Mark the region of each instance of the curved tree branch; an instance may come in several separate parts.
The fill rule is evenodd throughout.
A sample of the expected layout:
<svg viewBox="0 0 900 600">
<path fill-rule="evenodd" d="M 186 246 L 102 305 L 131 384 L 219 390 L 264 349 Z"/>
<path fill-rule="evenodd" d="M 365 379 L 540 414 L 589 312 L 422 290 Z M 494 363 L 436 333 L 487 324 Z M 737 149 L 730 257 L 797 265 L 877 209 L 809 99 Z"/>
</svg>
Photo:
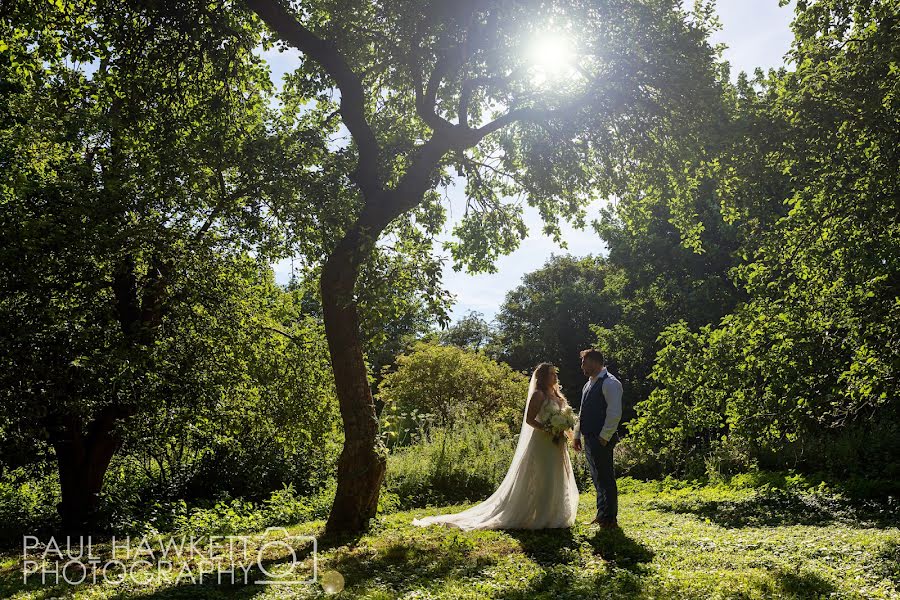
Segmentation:
<svg viewBox="0 0 900 600">
<path fill-rule="evenodd" d="M 365 94 L 361 79 L 351 68 L 334 44 L 317 36 L 276 0 L 245 0 L 247 6 L 256 14 L 284 41 L 292 45 L 321 65 L 335 81 L 341 93 L 340 108 L 342 119 L 357 145 L 359 156 L 355 177 L 357 183 L 366 195 L 376 195 L 383 184 L 380 169 L 380 148 L 375 135 L 365 116 Z"/>
<path fill-rule="evenodd" d="M 436 113 L 436 99 L 441 82 L 448 76 L 454 76 L 464 62 L 464 56 L 462 46 L 457 46 L 444 52 L 438 59 L 430 75 L 424 91 L 417 87 L 416 92 L 416 111 L 419 117 L 436 132 L 453 126 L 450 122 Z"/>
</svg>

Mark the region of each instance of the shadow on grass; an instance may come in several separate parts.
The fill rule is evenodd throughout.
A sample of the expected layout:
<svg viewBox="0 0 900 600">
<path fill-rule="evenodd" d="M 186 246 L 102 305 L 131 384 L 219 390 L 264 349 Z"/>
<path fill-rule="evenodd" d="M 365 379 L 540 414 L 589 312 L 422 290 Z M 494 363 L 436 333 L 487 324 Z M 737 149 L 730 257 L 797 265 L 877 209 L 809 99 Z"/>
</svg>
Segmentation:
<svg viewBox="0 0 900 600">
<path fill-rule="evenodd" d="M 538 598 L 554 599 L 561 596 L 574 597 L 606 597 L 629 598 L 641 596 L 642 578 L 646 573 L 646 564 L 652 561 L 654 554 L 648 547 L 632 539 L 621 530 L 594 530 L 582 535 L 574 535 L 571 529 L 538 531 L 510 530 L 506 533 L 518 540 L 523 552 L 542 567 L 541 573 L 529 581 L 525 588 L 502 591 L 494 597 L 506 600 L 522 600 Z M 607 563 L 609 569 L 586 571 L 583 576 L 572 575 L 572 569 L 581 563 L 580 549 L 586 542 L 593 554 Z"/>
<path fill-rule="evenodd" d="M 595 554 L 615 567 L 628 570 L 636 574 L 643 574 L 646 570 L 645 565 L 653 560 L 654 554 L 650 548 L 626 535 L 621 529 L 604 530 L 600 529 L 587 539 Z"/>
<path fill-rule="evenodd" d="M 518 541 L 523 552 L 534 561 L 543 566 L 565 563 L 577 559 L 579 542 L 568 527 L 564 529 L 534 530 L 515 529 L 505 530 L 508 535 Z"/>
<path fill-rule="evenodd" d="M 775 489 L 756 492 L 752 497 L 740 500 L 706 501 L 689 500 L 681 501 L 658 500 L 652 503 L 655 508 L 671 512 L 692 514 L 726 527 L 782 526 L 789 525 L 821 525 L 837 523 L 853 527 L 884 528 L 900 526 L 900 514 L 896 499 L 877 500 L 851 499 L 786 490 Z"/>
<path fill-rule="evenodd" d="M 638 595 L 645 564 L 652 560 L 653 554 L 647 547 L 633 540 L 621 531 L 599 531 L 580 536 L 571 529 L 546 530 L 503 530 L 514 542 L 486 543 L 463 532 L 447 537 L 421 540 L 404 537 L 375 551 L 365 547 L 351 549 L 343 555 L 329 561 L 327 567 L 343 574 L 349 586 L 356 582 L 366 585 L 377 579 L 378 587 L 401 595 L 406 591 L 433 587 L 441 582 L 465 580 L 482 576 L 485 571 L 498 564 L 508 554 L 522 553 L 540 567 L 524 588 L 503 590 L 493 589 L 492 597 L 508 599 L 556 598 L 562 595 L 575 593 L 591 597 L 601 588 L 614 596 L 627 597 Z M 573 579 L 572 568 L 578 568 L 585 543 L 589 545 L 592 553 L 606 561 L 611 568 L 599 572 L 593 571 Z M 350 592 L 362 593 L 360 589 L 348 588 Z"/>
<path fill-rule="evenodd" d="M 889 580 L 900 590 L 900 542 L 888 542 L 877 554 L 874 569 L 877 574 Z"/>
<path fill-rule="evenodd" d="M 147 598 L 157 600 L 208 598 L 250 599 L 263 593 L 271 586 L 259 584 L 255 582 L 273 579 L 269 574 L 277 571 L 278 567 L 290 565 L 294 560 L 303 561 L 311 556 L 312 549 L 311 545 L 296 552 L 296 558 L 279 545 L 281 552 L 251 565 L 246 574 L 240 569 L 235 570 L 236 583 L 231 583 L 227 574 L 223 575 L 222 583 L 217 583 L 215 574 L 205 574 L 203 583 L 182 582 L 174 581 L 163 583 L 161 588 L 143 587 L 133 584 L 123 588 L 115 597 Z M 23 581 L 21 564 L 0 571 L 0 598 L 7 598 L 16 594 L 29 593 L 35 598 L 70 598 L 77 592 L 82 593 L 95 586 L 89 584 L 78 585 L 42 583 L 39 575 L 32 575 L 27 582 Z M 319 553 L 342 546 L 353 546 L 357 544 L 362 534 L 330 535 L 318 534 L 317 547 Z M 310 572 L 300 574 L 300 578 L 305 579 L 312 577 Z M 115 590 L 114 584 L 106 584 L 105 590 Z M 172 571 L 173 578 L 177 577 L 179 564 Z M 195 575 L 199 572 L 195 563 L 192 568 Z M 80 577 L 80 572 L 76 571 L 72 577 Z M 143 581 L 145 576 L 137 575 L 139 581 Z M 104 578 L 98 574 L 98 582 Z M 153 574 L 152 567 L 148 572 Z"/>
<path fill-rule="evenodd" d="M 507 530 L 508 534 L 518 540 L 524 553 L 541 566 L 549 566 L 566 563 L 577 563 L 580 544 L 585 541 L 590 545 L 594 554 L 615 567 L 622 568 L 639 573 L 643 572 L 643 565 L 652 561 L 654 554 L 648 547 L 630 538 L 621 529 L 607 530 L 599 529 L 586 536 L 575 537 L 570 529 L 557 530 Z"/>
<path fill-rule="evenodd" d="M 464 532 L 455 536 L 433 540 L 419 540 L 402 537 L 387 545 L 376 549 L 366 546 L 350 548 L 345 552 L 329 560 L 326 568 L 336 570 L 344 576 L 348 591 L 356 595 L 361 594 L 363 589 L 375 581 L 380 589 L 387 589 L 399 595 L 408 590 L 431 587 L 442 581 L 475 577 L 481 574 L 484 570 L 497 564 L 500 553 L 468 538 Z"/>
<path fill-rule="evenodd" d="M 815 599 L 828 597 L 837 590 L 834 585 L 817 574 L 812 572 L 794 572 L 778 570 L 772 574 L 779 598 L 798 599 Z"/>
</svg>

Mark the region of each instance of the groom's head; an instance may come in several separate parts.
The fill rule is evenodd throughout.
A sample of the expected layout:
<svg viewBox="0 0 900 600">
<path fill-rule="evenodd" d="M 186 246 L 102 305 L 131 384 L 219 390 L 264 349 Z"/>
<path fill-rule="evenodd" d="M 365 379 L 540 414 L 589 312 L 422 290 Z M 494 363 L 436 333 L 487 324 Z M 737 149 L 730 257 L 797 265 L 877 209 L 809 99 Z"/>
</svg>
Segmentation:
<svg viewBox="0 0 900 600">
<path fill-rule="evenodd" d="M 581 367 L 584 375 L 590 377 L 600 372 L 604 366 L 604 357 L 601 351 L 593 348 L 580 351 L 581 361 Z"/>
</svg>

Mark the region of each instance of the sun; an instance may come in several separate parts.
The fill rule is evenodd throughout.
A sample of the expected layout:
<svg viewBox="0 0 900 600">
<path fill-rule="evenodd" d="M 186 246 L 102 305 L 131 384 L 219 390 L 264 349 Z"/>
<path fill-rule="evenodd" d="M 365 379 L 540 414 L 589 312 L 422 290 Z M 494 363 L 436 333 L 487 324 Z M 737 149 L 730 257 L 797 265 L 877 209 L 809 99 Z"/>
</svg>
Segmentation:
<svg viewBox="0 0 900 600">
<path fill-rule="evenodd" d="M 575 53 L 574 46 L 570 38 L 562 34 L 554 33 L 543 33 L 534 37 L 529 44 L 527 53 L 529 61 L 534 68 L 533 81 L 538 84 L 563 77 L 567 77 L 574 71 Z"/>
</svg>

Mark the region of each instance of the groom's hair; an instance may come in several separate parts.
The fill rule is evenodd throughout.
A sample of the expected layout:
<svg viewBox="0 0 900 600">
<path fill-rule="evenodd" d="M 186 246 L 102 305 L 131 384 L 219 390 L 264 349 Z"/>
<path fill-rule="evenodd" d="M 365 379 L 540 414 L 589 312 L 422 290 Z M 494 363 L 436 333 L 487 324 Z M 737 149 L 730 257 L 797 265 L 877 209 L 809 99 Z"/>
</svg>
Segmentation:
<svg viewBox="0 0 900 600">
<path fill-rule="evenodd" d="M 580 357 L 595 361 L 600 365 L 604 365 L 604 358 L 603 354 L 600 350 L 591 348 L 580 351 Z"/>
</svg>

